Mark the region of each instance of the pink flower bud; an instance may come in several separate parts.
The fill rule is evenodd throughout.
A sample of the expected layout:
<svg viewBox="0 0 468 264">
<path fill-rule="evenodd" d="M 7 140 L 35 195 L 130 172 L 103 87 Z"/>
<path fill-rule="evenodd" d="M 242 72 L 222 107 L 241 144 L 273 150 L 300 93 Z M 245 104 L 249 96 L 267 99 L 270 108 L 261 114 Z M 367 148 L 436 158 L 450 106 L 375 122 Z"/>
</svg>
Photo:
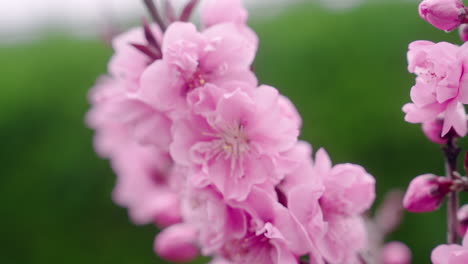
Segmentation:
<svg viewBox="0 0 468 264">
<path fill-rule="evenodd" d="M 166 193 L 161 192 L 154 203 L 158 204 L 154 206 L 154 222 L 157 226 L 162 227 L 167 227 L 174 224 L 181 222 L 181 215 L 179 201 L 179 197 L 175 194 L 170 192 Z"/>
<path fill-rule="evenodd" d="M 458 230 L 458 234 L 462 237 L 464 237 L 468 228 L 468 204 L 466 204 L 459 209 L 457 213 L 457 217 L 459 222 Z"/>
<path fill-rule="evenodd" d="M 394 241 L 386 244 L 382 250 L 381 255 L 381 263 L 384 264 L 410 264 L 411 262 L 412 255 L 410 249 L 404 244 L 400 242 Z"/>
<path fill-rule="evenodd" d="M 188 225 L 181 224 L 177 224 L 169 227 L 160 232 L 156 238 L 154 245 L 154 249 L 157 254 L 163 258 L 172 262 L 188 262 L 194 259 L 198 254 L 198 249 L 195 244 L 196 236 L 195 230 Z"/>
<path fill-rule="evenodd" d="M 446 194 L 450 192 L 450 186 L 452 185 L 452 181 L 444 177 L 438 177 L 432 174 L 426 174 L 417 177 L 413 179 L 410 183 L 404 198 L 403 201 L 403 205 L 406 210 L 417 213 L 420 212 L 429 212 L 437 209 L 440 205 L 442 201 Z"/>
<path fill-rule="evenodd" d="M 464 6 L 461 0 L 423 0 L 419 6 L 419 13 L 422 18 L 431 24 L 435 27 L 442 30 L 449 31 L 454 29 L 459 26 L 464 18 L 465 11 Z"/>
<path fill-rule="evenodd" d="M 462 24 L 459 28 L 459 35 L 462 41 L 466 42 L 467 40 L 468 42 L 468 24 Z"/>
<path fill-rule="evenodd" d="M 423 132 L 428 139 L 434 143 L 439 144 L 445 144 L 447 141 L 447 139 L 441 137 L 443 125 L 443 120 L 437 119 L 431 121 L 425 122 L 422 124 L 422 128 Z"/>
</svg>

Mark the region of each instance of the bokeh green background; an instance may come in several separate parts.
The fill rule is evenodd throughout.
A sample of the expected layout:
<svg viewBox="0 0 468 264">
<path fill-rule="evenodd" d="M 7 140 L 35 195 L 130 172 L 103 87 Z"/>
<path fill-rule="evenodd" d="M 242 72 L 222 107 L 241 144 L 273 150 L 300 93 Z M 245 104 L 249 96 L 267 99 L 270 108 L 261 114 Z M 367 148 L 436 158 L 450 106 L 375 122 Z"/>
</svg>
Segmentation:
<svg viewBox="0 0 468 264">
<path fill-rule="evenodd" d="M 0 46 L 0 205 L 0 264 L 53 263 L 123 263 L 165 263 L 152 253 L 152 244 L 156 229 L 150 226 L 138 227 L 130 223 L 125 210 L 113 204 L 110 195 L 115 179 L 107 162 L 98 158 L 92 150 L 92 132 L 84 126 L 84 116 L 88 108 L 86 94 L 98 76 L 106 71 L 106 64 L 112 51 L 98 40 L 77 40 L 64 34 L 52 34 L 31 43 Z M 378 203 L 387 190 L 398 187 L 403 188 L 413 176 L 428 172 L 443 174 L 443 165 L 439 147 L 425 140 L 418 125 L 404 123 L 400 106 L 409 101 L 409 90 L 415 78 L 406 71 L 406 50 L 409 42 L 420 39 L 460 43 L 455 33 L 447 34 L 433 28 L 418 17 L 416 3 L 394 3 L 390 4 L 367 4 L 353 10 L 339 13 L 324 10 L 313 4 L 289 7 L 274 17 L 260 18 L 251 13 L 251 24 L 258 34 L 261 42 L 254 68 L 261 82 L 275 86 L 295 103 L 302 115 L 304 122 L 302 138 L 311 142 L 315 149 L 326 147 L 334 162 L 352 162 L 364 165 L 377 179 Z M 428 214 L 406 214 L 402 227 L 389 238 L 406 242 L 414 252 L 414 263 L 429 263 L 430 250 L 445 240 L 444 210 Z"/>
</svg>

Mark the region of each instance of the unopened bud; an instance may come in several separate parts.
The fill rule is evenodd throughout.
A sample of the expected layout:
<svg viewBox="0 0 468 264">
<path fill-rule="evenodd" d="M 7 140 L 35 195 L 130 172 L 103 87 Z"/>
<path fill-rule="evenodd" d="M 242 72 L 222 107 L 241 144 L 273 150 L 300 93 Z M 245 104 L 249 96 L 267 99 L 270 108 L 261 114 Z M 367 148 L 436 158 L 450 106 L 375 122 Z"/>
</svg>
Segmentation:
<svg viewBox="0 0 468 264">
<path fill-rule="evenodd" d="M 163 258 L 172 262 L 188 262 L 192 260 L 197 257 L 198 253 L 198 249 L 195 244 L 196 236 L 195 230 L 188 225 L 182 224 L 177 224 L 167 228 L 160 232 L 156 238 L 154 245 L 154 249 L 157 254 Z"/>
<path fill-rule="evenodd" d="M 180 206 L 178 197 L 173 193 L 169 192 L 165 193 L 161 192 L 158 197 L 157 201 L 154 201 L 154 223 L 160 227 L 167 227 L 174 224 L 181 222 L 181 213 L 179 209 Z"/>
<path fill-rule="evenodd" d="M 410 264 L 411 262 L 412 255 L 410 249 L 404 244 L 400 242 L 394 241 L 386 244 L 385 245 L 382 250 L 381 255 L 381 263 L 384 264 Z"/>
<path fill-rule="evenodd" d="M 443 177 L 438 177 L 432 174 L 426 174 L 417 177 L 413 179 L 410 183 L 404 198 L 403 201 L 403 205 L 406 210 L 417 213 L 420 212 L 428 212 L 436 210 L 441 204 L 445 196 L 449 193 L 452 182 L 450 179 Z"/>
<path fill-rule="evenodd" d="M 445 144 L 447 141 L 447 139 L 441 137 L 443 125 L 443 120 L 439 119 L 434 120 L 422 123 L 422 128 L 423 132 L 428 139 L 433 142 L 437 144 Z"/>
<path fill-rule="evenodd" d="M 462 24 L 459 28 L 459 35 L 462 41 L 466 42 L 467 40 L 468 42 L 468 24 Z"/>
<path fill-rule="evenodd" d="M 459 221 L 458 232 L 459 236 L 464 237 L 468 228 L 468 204 L 466 204 L 459 209 L 457 213 L 458 223 Z"/>
<path fill-rule="evenodd" d="M 419 13 L 422 18 L 431 24 L 435 27 L 442 30 L 449 31 L 453 30 L 460 25 L 465 18 L 465 14 L 466 14 L 464 6 L 461 0 L 423 0 L 419 6 Z"/>
</svg>

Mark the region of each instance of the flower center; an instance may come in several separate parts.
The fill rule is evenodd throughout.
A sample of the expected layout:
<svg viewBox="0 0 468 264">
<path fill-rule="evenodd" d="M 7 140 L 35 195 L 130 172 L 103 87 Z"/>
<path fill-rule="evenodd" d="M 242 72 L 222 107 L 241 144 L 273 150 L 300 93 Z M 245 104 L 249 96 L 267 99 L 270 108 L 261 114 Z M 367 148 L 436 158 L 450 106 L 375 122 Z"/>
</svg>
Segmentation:
<svg viewBox="0 0 468 264">
<path fill-rule="evenodd" d="M 419 68 L 418 66 L 416 69 L 416 74 L 421 77 L 422 77 L 425 82 L 429 84 L 435 84 L 445 78 L 445 74 L 441 75 L 434 71 L 433 67 Z"/>
<path fill-rule="evenodd" d="M 249 152 L 251 148 L 249 140 L 245 132 L 244 126 L 239 124 L 240 123 L 237 122 L 223 126 L 225 127 L 215 129 L 218 131 L 214 133 L 206 133 L 207 137 L 208 135 L 214 138 L 204 146 L 200 146 L 197 151 L 199 155 L 204 157 L 203 160 L 218 160 L 222 159 L 230 162 L 230 166 L 231 174 L 243 175 L 243 159 L 245 154 Z"/>
<path fill-rule="evenodd" d="M 194 89 L 205 85 L 207 82 L 206 74 L 204 74 L 198 67 L 197 70 L 193 73 L 191 77 L 186 79 L 185 81 L 185 85 L 184 94 L 186 94 Z"/>
<path fill-rule="evenodd" d="M 249 147 L 249 141 L 244 131 L 244 127 L 242 125 L 235 124 L 227 127 L 219 136 L 219 137 L 222 142 L 222 149 L 224 153 L 225 158 L 238 159 L 242 157 L 244 153 L 248 151 Z"/>
</svg>

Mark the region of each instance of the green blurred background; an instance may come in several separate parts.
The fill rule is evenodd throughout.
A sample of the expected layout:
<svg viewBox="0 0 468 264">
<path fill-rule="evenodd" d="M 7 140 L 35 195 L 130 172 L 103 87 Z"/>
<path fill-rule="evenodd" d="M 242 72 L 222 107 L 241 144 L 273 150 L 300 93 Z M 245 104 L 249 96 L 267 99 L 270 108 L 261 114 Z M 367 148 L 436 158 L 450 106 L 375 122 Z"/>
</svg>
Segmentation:
<svg viewBox="0 0 468 264">
<path fill-rule="evenodd" d="M 79 40 L 63 34 L 50 34 L 40 40 L 25 44 L 0 45 L 0 121 L 1 157 L 0 196 L 1 203 L 0 228 L 0 263 L 70 263 L 149 263 L 165 263 L 153 254 L 152 245 L 156 229 L 150 226 L 136 227 L 129 222 L 126 211 L 112 203 L 110 195 L 115 179 L 107 161 L 98 158 L 92 149 L 92 132 L 84 126 L 84 116 L 89 106 L 85 96 L 98 76 L 106 71 L 106 64 L 112 51 L 99 40 Z M 420 39 L 459 43 L 456 32 L 449 34 L 436 30 L 417 16 L 417 3 L 396 3 L 392 4 L 367 4 L 345 12 L 331 12 L 312 4 L 288 7 L 274 17 L 258 18 L 252 13 L 251 24 L 261 39 L 255 70 L 261 82 L 275 86 L 295 103 L 302 115 L 304 122 L 302 138 L 311 142 L 315 149 L 325 146 L 335 163 L 352 162 L 365 166 L 377 179 L 378 203 L 389 189 L 405 186 L 413 176 L 429 172 L 443 174 L 443 162 L 439 147 L 429 142 L 423 137 L 419 126 L 403 122 L 402 105 L 409 101 L 409 91 L 415 78 L 406 71 L 406 50 L 409 42 Z M 389 238 L 404 241 L 413 251 L 415 263 L 429 263 L 430 250 L 445 240 L 444 209 L 435 213 L 425 214 L 406 214 L 402 227 Z M 465 140 L 460 143 L 467 148 Z"/>
</svg>

